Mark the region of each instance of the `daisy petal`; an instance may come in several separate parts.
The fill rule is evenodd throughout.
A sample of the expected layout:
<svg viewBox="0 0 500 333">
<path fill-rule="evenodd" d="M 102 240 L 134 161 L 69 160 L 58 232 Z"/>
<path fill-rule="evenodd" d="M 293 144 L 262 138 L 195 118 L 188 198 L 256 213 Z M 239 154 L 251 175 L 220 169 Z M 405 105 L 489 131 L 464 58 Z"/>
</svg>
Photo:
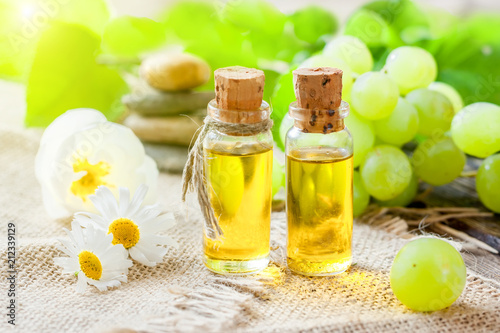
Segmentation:
<svg viewBox="0 0 500 333">
<path fill-rule="evenodd" d="M 149 261 L 145 256 L 144 254 L 139 251 L 136 247 L 132 247 L 134 248 L 129 249 L 130 256 L 135 260 L 140 263 L 147 266 L 151 266 L 152 267 L 156 265 L 156 262 Z"/>
<path fill-rule="evenodd" d="M 143 184 L 141 184 L 136 190 L 127 212 L 127 215 L 131 215 L 135 214 L 140 207 L 146 195 L 148 190 L 148 186 Z"/>
<path fill-rule="evenodd" d="M 130 192 L 128 188 L 120 187 L 119 192 L 119 213 L 118 211 L 119 216 L 125 216 L 125 213 L 126 215 L 130 200 Z"/>
<path fill-rule="evenodd" d="M 76 287 L 76 291 L 79 293 L 83 293 L 86 291 L 87 287 L 87 279 L 84 273 L 80 271 L 78 274 L 77 284 Z"/>
</svg>

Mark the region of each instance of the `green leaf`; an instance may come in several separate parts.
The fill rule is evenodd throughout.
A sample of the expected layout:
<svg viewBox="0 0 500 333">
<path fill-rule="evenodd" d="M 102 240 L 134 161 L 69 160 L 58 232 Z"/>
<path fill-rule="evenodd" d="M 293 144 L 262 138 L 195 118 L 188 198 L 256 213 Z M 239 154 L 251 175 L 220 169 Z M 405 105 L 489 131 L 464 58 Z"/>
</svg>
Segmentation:
<svg viewBox="0 0 500 333">
<path fill-rule="evenodd" d="M 263 69 L 263 70 L 265 74 L 265 84 L 263 98 L 266 101 L 270 101 L 270 99 L 273 93 L 274 93 L 274 89 L 281 75 L 280 73 L 272 69 Z"/>
<path fill-rule="evenodd" d="M 283 30 L 286 19 L 286 16 L 281 12 L 272 4 L 265 0 L 253 0 L 251 1 L 228 1 L 224 6 L 222 10 L 222 19 L 230 22 L 244 31 L 257 31 L 262 32 L 268 35 L 280 35 Z"/>
<path fill-rule="evenodd" d="M 123 16 L 111 20 L 106 26 L 103 36 L 103 48 L 105 52 L 119 56 L 135 57 L 146 51 L 150 51 L 161 46 L 165 43 L 166 39 L 164 28 L 162 24 L 147 18 L 142 18 L 130 16 Z"/>
<path fill-rule="evenodd" d="M 281 122 L 284 117 L 287 113 L 289 109 L 289 105 L 295 100 L 295 95 L 293 83 L 293 71 L 297 68 L 293 66 L 293 68 L 279 78 L 277 82 L 272 96 L 270 100 L 272 111 L 271 117 L 274 121 L 274 125 L 272 131 L 274 140 L 279 147 L 284 151 L 284 142 L 282 142 L 279 133 Z"/>
<path fill-rule="evenodd" d="M 500 45 L 500 14 L 496 13 L 479 13 L 475 14 L 469 18 L 466 24 L 468 31 L 475 37 L 477 42 L 481 44 L 493 44 Z"/>
<path fill-rule="evenodd" d="M 57 0 L 53 1 L 41 0 L 0 0 L 0 77 L 25 82 L 29 73 L 35 52 L 36 45 L 43 31 L 54 21 L 61 21 L 69 23 L 78 23 L 88 27 L 100 35 L 110 16 L 109 10 L 104 0 L 74 0 L 68 1 Z"/>
<path fill-rule="evenodd" d="M 329 11 L 314 5 L 310 5 L 306 7 L 298 10 L 289 17 L 294 26 L 295 35 L 300 39 L 312 44 L 316 43 L 321 36 L 326 35 L 334 34 L 338 27 L 338 22 L 335 16 Z"/>
<path fill-rule="evenodd" d="M 397 31 L 400 32 L 409 27 L 415 26 L 428 27 L 429 23 L 427 17 L 424 13 L 413 1 L 407 0 L 389 0 L 387 1 L 376 1 L 366 4 L 363 8 L 371 10 L 379 15 L 391 26 Z"/>
<path fill-rule="evenodd" d="M 163 22 L 167 31 L 167 37 L 170 43 L 179 43 L 185 47 L 185 51 L 199 56 L 208 62 L 213 70 L 223 67 L 237 65 L 249 67 L 257 67 L 257 60 L 250 45 L 239 29 L 229 22 L 222 22 L 217 15 L 216 9 L 211 2 L 191 0 L 178 3 L 165 12 L 161 17 L 161 22 Z M 213 77 L 208 83 L 200 89 L 213 89 Z"/>
<path fill-rule="evenodd" d="M 95 58 L 99 50 L 100 40 L 99 36 L 83 26 L 64 23 L 53 23 L 42 35 L 37 47 L 32 69 L 29 77 L 27 89 L 27 113 L 25 121 L 27 126 L 47 126 L 57 117 L 69 109 L 80 108 L 93 108 L 102 112 L 111 120 L 115 120 L 122 110 L 115 104 L 126 90 L 126 84 L 117 72 L 96 63 Z"/>
<path fill-rule="evenodd" d="M 53 1 L 37 0 L 42 3 L 50 3 L 54 5 L 53 14 L 53 18 L 58 21 L 83 25 L 101 36 L 111 16 L 106 0 L 59 0 Z M 57 2 L 62 3 L 57 7 Z"/>
<path fill-rule="evenodd" d="M 500 59 L 500 24 L 496 21 L 500 18 L 498 14 L 480 14 L 470 17 L 472 18 L 451 30 L 433 45 L 435 57 L 440 71 L 438 79 L 455 87 L 461 95 L 466 105 L 482 101 L 500 104 Z"/>
</svg>

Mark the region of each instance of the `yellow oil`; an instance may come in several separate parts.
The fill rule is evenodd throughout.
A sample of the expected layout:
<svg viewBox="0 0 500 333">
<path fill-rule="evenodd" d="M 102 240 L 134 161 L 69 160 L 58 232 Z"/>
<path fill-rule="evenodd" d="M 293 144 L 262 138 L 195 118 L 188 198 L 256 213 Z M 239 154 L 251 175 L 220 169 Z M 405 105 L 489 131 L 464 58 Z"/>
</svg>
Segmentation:
<svg viewBox="0 0 500 333">
<path fill-rule="evenodd" d="M 353 191 L 352 184 L 353 170 L 352 155 L 341 149 L 325 148 L 308 148 L 289 152 L 287 156 L 287 218 L 288 228 L 287 251 L 287 264 L 291 270 L 301 274 L 314 276 L 336 274 L 344 271 L 351 265 L 351 248 L 353 221 Z"/>
<path fill-rule="evenodd" d="M 256 145 L 234 150 L 204 149 L 205 175 L 209 191 L 210 200 L 216 216 L 223 231 L 223 237 L 219 240 L 213 240 L 204 235 L 204 246 L 205 264 L 210 270 L 220 273 L 251 273 L 265 268 L 268 263 L 270 240 L 270 218 L 272 197 L 271 193 L 272 181 L 272 163 L 273 157 L 271 147 Z"/>
</svg>

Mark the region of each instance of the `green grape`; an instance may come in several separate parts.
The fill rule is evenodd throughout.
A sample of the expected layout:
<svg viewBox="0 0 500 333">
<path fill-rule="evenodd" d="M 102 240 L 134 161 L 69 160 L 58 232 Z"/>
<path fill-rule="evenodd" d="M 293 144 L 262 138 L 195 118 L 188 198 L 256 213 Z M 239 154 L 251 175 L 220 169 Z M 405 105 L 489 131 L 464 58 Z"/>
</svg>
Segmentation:
<svg viewBox="0 0 500 333">
<path fill-rule="evenodd" d="M 114 19 L 107 24 L 103 36 L 103 46 L 106 52 L 116 55 L 133 57 L 139 55 L 144 52 L 157 48 L 165 43 L 166 39 L 163 25 L 157 22 L 147 18 L 142 18 L 130 16 L 123 16 Z"/>
<path fill-rule="evenodd" d="M 405 95 L 413 90 L 426 87 L 436 79 L 437 73 L 437 67 L 436 62 L 431 54 L 427 51 L 421 48 L 412 46 L 404 46 L 396 49 L 391 52 L 386 60 L 385 69 L 390 76 L 394 79 L 398 86 L 401 94 Z"/>
<path fill-rule="evenodd" d="M 409 159 L 401 150 L 395 147 L 387 145 L 381 145 L 373 148 L 367 155 L 360 169 L 363 182 L 368 193 L 379 200 L 389 200 L 394 198 L 403 192 L 408 186 L 411 180 L 412 175 L 412 171 Z"/>
<path fill-rule="evenodd" d="M 461 295 L 466 283 L 466 267 L 460 253 L 451 245 L 443 240 L 435 238 L 419 238 L 408 243 L 399 251 L 394 260 L 390 271 L 391 288 L 395 295 L 404 305 L 413 310 L 426 312 L 440 310 L 450 306 Z"/>
<path fill-rule="evenodd" d="M 351 97 L 351 103 L 356 110 L 361 116 L 371 120 L 376 120 L 388 117 L 395 108 L 398 102 L 399 92 L 396 83 L 387 75 L 381 72 L 367 72 L 358 77 L 352 86 Z"/>
<path fill-rule="evenodd" d="M 329 42 L 325 47 L 322 54 L 343 60 L 352 70 L 358 76 L 373 69 L 373 58 L 368 48 L 359 38 L 352 36 L 345 35 L 336 38 Z"/>
<path fill-rule="evenodd" d="M 354 158 L 353 163 L 354 167 L 361 165 L 367 153 L 373 148 L 375 141 L 375 136 L 373 126 L 371 122 L 363 118 L 358 115 L 351 109 L 350 115 L 344 119 L 346 125 L 351 133 L 353 138 L 354 148 Z"/>
<path fill-rule="evenodd" d="M 294 119 L 287 113 L 282 120 L 279 130 L 279 135 L 282 142 L 285 143 L 286 135 L 288 131 L 294 124 Z"/>
<path fill-rule="evenodd" d="M 364 9 L 358 9 L 348 20 L 344 29 L 344 34 L 355 36 L 362 40 L 368 47 L 374 47 L 387 46 L 388 43 L 391 37 L 391 29 L 381 15 L 378 14 L 370 10 Z"/>
<path fill-rule="evenodd" d="M 466 156 L 454 143 L 452 139 L 447 137 L 443 137 L 438 139 L 431 138 L 420 144 L 414 152 L 411 161 L 416 175 L 429 184 L 436 186 L 444 185 L 452 181 L 460 175 L 466 163 Z"/>
<path fill-rule="evenodd" d="M 398 146 L 402 145 L 412 140 L 415 136 L 417 132 L 419 122 L 418 113 L 414 106 L 403 98 L 399 97 L 396 107 L 389 117 L 380 120 L 374 121 L 375 134 L 384 142 Z"/>
<path fill-rule="evenodd" d="M 450 129 L 452 118 L 453 120 L 454 112 L 451 102 L 443 94 L 426 88 L 423 88 L 412 91 L 406 96 L 406 100 L 412 104 L 418 110 L 419 123 L 418 134 L 421 134 L 425 136 L 439 136 Z"/>
<path fill-rule="evenodd" d="M 284 165 L 278 161 L 277 157 L 273 157 L 272 181 L 272 196 L 273 198 L 284 185 L 285 183 L 285 178 Z"/>
<path fill-rule="evenodd" d="M 394 198 L 390 200 L 383 201 L 379 200 L 375 200 L 379 205 L 385 207 L 404 207 L 411 203 L 415 197 L 418 191 L 418 178 L 414 175 L 413 175 L 409 184 L 403 192 Z"/>
<path fill-rule="evenodd" d="M 312 44 L 316 43 L 321 36 L 334 33 L 338 27 L 338 23 L 336 18 L 330 11 L 326 10 L 321 7 L 313 5 L 308 6 L 298 10 L 289 17 L 294 26 L 295 35 L 300 39 Z"/>
<path fill-rule="evenodd" d="M 353 176 L 353 213 L 354 217 L 360 216 L 364 212 L 368 205 L 370 200 L 370 195 L 366 190 L 362 182 L 361 177 L 358 171 L 354 171 Z"/>
<path fill-rule="evenodd" d="M 350 97 L 353 84 L 353 73 L 351 69 L 343 60 L 339 59 L 326 55 L 322 54 L 318 54 L 311 57 L 304 61 L 299 67 L 300 68 L 328 67 L 340 68 L 343 72 L 342 81 L 342 94 L 344 101 Z"/>
<path fill-rule="evenodd" d="M 495 155 L 492 155 L 485 159 L 479 169 L 476 178 L 476 189 L 481 202 L 489 209 L 497 213 L 500 213 L 500 153 Z"/>
<path fill-rule="evenodd" d="M 453 106 L 454 112 L 456 113 L 460 111 L 464 107 L 464 103 L 462 98 L 456 89 L 452 87 L 452 86 L 442 82 L 434 82 L 429 85 L 428 89 L 439 92 L 449 99 Z"/>
<path fill-rule="evenodd" d="M 480 158 L 484 158 L 489 156 L 500 150 L 500 106 L 484 102 L 480 102 L 469 105 L 456 114 L 452 121 L 451 128 L 452 137 L 458 147 L 466 153 Z"/>
</svg>

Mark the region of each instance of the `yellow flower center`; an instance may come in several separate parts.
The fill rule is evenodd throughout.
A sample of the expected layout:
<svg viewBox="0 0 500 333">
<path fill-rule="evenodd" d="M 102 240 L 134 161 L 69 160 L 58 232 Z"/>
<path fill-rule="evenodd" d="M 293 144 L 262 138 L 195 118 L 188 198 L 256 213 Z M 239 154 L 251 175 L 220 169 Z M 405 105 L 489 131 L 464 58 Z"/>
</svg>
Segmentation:
<svg viewBox="0 0 500 333">
<path fill-rule="evenodd" d="M 102 275 L 102 267 L 101 263 L 99 259 L 96 255 L 91 252 L 87 251 L 81 251 L 78 256 L 79 260 L 80 268 L 85 275 L 90 279 L 99 280 Z"/>
<path fill-rule="evenodd" d="M 140 232 L 138 226 L 134 222 L 129 219 L 125 218 L 120 218 L 113 221 L 110 225 L 108 230 L 108 234 L 111 233 L 113 234 L 113 238 L 112 245 L 121 244 L 125 247 L 124 248 L 128 249 L 136 245 L 140 238 Z"/>
<path fill-rule="evenodd" d="M 88 196 L 94 194 L 97 187 L 103 185 L 107 185 L 102 178 L 109 174 L 110 166 L 107 162 L 99 162 L 96 164 L 90 164 L 86 158 L 84 159 L 78 159 L 73 165 L 73 169 L 75 173 L 84 171 L 88 173 L 78 180 L 74 181 L 71 186 L 71 191 L 74 195 L 79 197 L 85 202 Z"/>
</svg>

